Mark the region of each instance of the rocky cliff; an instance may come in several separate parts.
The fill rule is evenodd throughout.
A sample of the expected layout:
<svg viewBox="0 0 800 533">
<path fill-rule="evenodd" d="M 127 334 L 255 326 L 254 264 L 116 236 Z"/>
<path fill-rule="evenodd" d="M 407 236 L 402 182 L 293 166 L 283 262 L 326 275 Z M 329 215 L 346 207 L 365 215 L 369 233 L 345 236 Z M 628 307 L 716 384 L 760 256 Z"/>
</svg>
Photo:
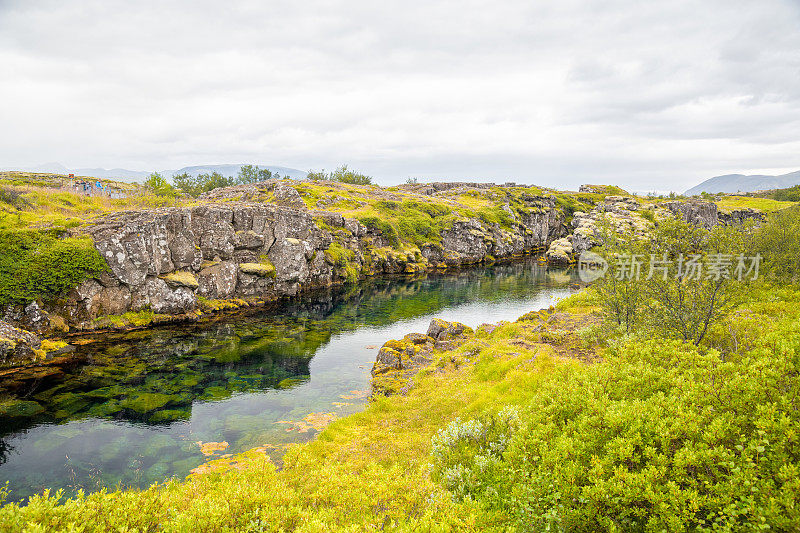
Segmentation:
<svg viewBox="0 0 800 533">
<path fill-rule="evenodd" d="M 552 242 L 546 253 L 548 261 L 555 264 L 569 264 L 583 252 L 601 243 L 597 224 L 602 220 L 620 233 L 626 233 L 646 238 L 647 232 L 653 227 L 654 221 L 668 217 L 676 217 L 689 223 L 709 228 L 719 225 L 738 224 L 748 220 L 763 221 L 765 216 L 761 211 L 748 208 L 725 212 L 720 211 L 717 205 L 711 202 L 697 200 L 669 201 L 658 203 L 645 203 L 631 197 L 611 195 L 607 196 L 589 212 L 575 212 L 571 221 L 572 230 L 570 234 Z"/>
<path fill-rule="evenodd" d="M 368 227 L 357 220 L 335 212 L 308 209 L 295 188 L 277 183 L 270 188 L 270 202 L 252 201 L 247 189 L 233 188 L 235 194 L 222 190 L 191 207 L 174 207 L 116 212 L 73 230 L 77 234 L 90 236 L 109 267 L 108 271 L 79 285 L 56 302 L 11 306 L 5 311 L 5 320 L 45 335 L 58 325 L 80 330 L 110 325 L 98 317 L 121 315 L 130 312 L 144 312 L 190 318 L 224 300 L 236 299 L 260 304 L 310 289 L 383 273 L 408 273 L 452 267 L 523 254 L 542 249 L 565 232 L 564 217 L 552 198 L 542 196 L 531 199 L 531 209 L 509 213 L 513 222 L 505 227 L 476 218 L 458 217 L 419 247 L 393 242 L 377 227 Z"/>
</svg>

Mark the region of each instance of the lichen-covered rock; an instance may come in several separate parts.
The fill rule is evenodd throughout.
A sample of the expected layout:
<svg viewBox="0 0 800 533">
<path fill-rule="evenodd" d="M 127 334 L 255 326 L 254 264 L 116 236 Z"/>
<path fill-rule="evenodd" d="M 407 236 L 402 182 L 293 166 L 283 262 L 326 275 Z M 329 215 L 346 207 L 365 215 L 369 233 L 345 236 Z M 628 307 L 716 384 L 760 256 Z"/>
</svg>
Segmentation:
<svg viewBox="0 0 800 533">
<path fill-rule="evenodd" d="M 222 261 L 208 265 L 199 272 L 197 276 L 198 282 L 198 294 L 206 298 L 215 299 L 222 299 L 234 297 L 237 283 L 238 267 L 236 263 L 229 261 Z"/>
<path fill-rule="evenodd" d="M 301 197 L 296 189 L 290 186 L 279 184 L 274 190 L 274 200 L 276 204 L 303 210 L 307 208 Z"/>
<path fill-rule="evenodd" d="M 464 335 L 474 333 L 471 327 L 455 321 L 451 322 L 436 318 L 431 320 L 426 335 L 436 341 L 446 341 Z"/>
<path fill-rule="evenodd" d="M 266 263 L 243 263 L 239 265 L 239 271 L 245 274 L 249 274 L 261 277 L 276 277 L 276 270 L 274 265 Z"/>
<path fill-rule="evenodd" d="M 374 395 L 405 394 L 410 387 L 413 377 L 419 369 L 431 362 L 431 354 L 435 344 L 434 339 L 422 334 L 410 334 L 399 340 L 388 340 L 379 351 L 372 369 L 372 389 Z"/>
<path fill-rule="evenodd" d="M 41 347 L 41 339 L 36 335 L 28 331 L 17 328 L 4 321 L 0 321 L 0 364 L 12 364 L 22 362 L 26 362 L 36 357 Z"/>
<path fill-rule="evenodd" d="M 450 322 L 434 318 L 429 325 L 427 334 L 411 333 L 399 340 L 388 340 L 380 349 L 372 369 L 372 387 L 373 395 L 405 394 L 413 384 L 413 378 L 420 369 L 430 364 L 435 350 L 441 351 L 452 350 L 474 334 L 473 329 L 459 322 Z"/>
<path fill-rule="evenodd" d="M 718 212 L 718 218 L 721 223 L 727 225 L 740 224 L 746 221 L 762 222 L 765 220 L 765 216 L 763 212 L 757 209 L 749 208 L 732 210 L 731 212 Z"/>
<path fill-rule="evenodd" d="M 573 259 L 573 251 L 572 242 L 567 238 L 562 238 L 552 242 L 546 253 L 546 255 L 548 262 L 560 265 L 568 265 Z"/>
<path fill-rule="evenodd" d="M 193 290 L 186 287 L 171 288 L 164 280 L 156 277 L 149 277 L 145 281 L 143 290 L 135 294 L 132 303 L 133 310 L 137 311 L 148 308 L 156 313 L 171 314 L 178 314 L 185 313 L 195 308 L 197 304 L 196 294 Z"/>
<path fill-rule="evenodd" d="M 175 289 L 181 287 L 185 287 L 191 289 L 197 289 L 199 286 L 198 280 L 192 272 L 186 271 L 176 271 L 160 276 L 167 284 L 171 288 Z"/>
<path fill-rule="evenodd" d="M 686 201 L 671 201 L 662 203 L 661 206 L 669 210 L 676 216 L 689 223 L 710 228 L 714 226 L 719 222 L 717 205 L 711 202 L 694 200 L 688 200 Z"/>
<path fill-rule="evenodd" d="M 102 216 L 72 232 L 90 236 L 111 270 L 85 281 L 37 313 L 23 311 L 23 306 L 10 306 L 5 313 L 6 319 L 36 330 L 52 328 L 48 314 L 65 318 L 60 322 L 80 328 L 93 328 L 97 317 L 147 309 L 166 314 L 184 314 L 196 308 L 198 295 L 208 299 L 244 298 L 261 302 L 297 294 L 301 290 L 325 286 L 374 274 L 416 273 L 515 256 L 544 247 L 564 232 L 564 214 L 556 205 L 554 197 L 540 196 L 538 191 L 520 197 L 527 208 L 524 215 L 512 208 L 503 194 L 488 193 L 505 212 L 503 226 L 476 217 L 460 219 L 415 251 L 397 250 L 396 239 L 374 227 L 329 211 L 309 211 L 296 187 L 277 179 L 259 183 L 218 189 L 202 195 L 199 206 L 122 211 Z M 487 195 L 488 184 L 440 184 L 432 187 L 434 195 L 477 191 Z M 332 262 L 327 259 L 334 242 L 342 260 Z M 384 198 L 394 201 L 401 199 L 392 192 L 375 190 Z M 273 203 L 256 203 L 262 199 Z"/>
</svg>

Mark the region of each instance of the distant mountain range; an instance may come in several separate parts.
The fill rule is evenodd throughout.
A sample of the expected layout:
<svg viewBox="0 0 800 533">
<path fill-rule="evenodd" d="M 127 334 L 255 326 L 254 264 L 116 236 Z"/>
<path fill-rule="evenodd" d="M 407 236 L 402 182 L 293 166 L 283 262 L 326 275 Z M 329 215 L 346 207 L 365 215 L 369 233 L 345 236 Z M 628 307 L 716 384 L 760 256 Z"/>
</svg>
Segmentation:
<svg viewBox="0 0 800 533">
<path fill-rule="evenodd" d="M 33 172 L 39 172 L 61 174 L 67 174 L 71 173 L 77 176 L 85 176 L 129 182 L 142 182 L 152 173 L 148 171 L 136 171 L 124 169 L 84 168 L 70 169 L 57 162 L 52 162 L 32 167 L 21 169 L 5 169 L 9 170 L 23 170 Z M 168 178 L 178 174 L 186 173 L 192 175 L 217 172 L 227 177 L 237 176 L 240 167 L 248 163 L 230 164 L 189 166 L 176 170 L 164 170 L 159 173 Z M 287 167 L 258 164 L 259 168 L 268 169 L 274 173 L 293 178 L 303 178 L 307 177 L 307 172 Z"/>
<path fill-rule="evenodd" d="M 796 171 L 791 173 L 775 176 L 767 175 L 751 175 L 733 174 L 713 177 L 686 191 L 685 195 L 689 196 L 699 194 L 703 192 L 714 193 L 722 192 L 724 193 L 751 192 L 761 190 L 780 189 L 794 186 L 800 184 L 800 171 Z"/>
</svg>

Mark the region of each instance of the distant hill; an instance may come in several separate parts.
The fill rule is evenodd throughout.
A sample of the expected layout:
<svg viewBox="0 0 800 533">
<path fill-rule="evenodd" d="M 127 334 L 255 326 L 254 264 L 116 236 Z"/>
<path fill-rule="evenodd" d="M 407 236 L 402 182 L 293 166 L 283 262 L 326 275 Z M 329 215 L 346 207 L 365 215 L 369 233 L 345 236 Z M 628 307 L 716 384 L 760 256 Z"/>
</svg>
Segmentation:
<svg viewBox="0 0 800 533">
<path fill-rule="evenodd" d="M 791 173 L 776 176 L 764 175 L 751 175 L 733 174 L 713 177 L 686 191 L 684 194 L 689 196 L 699 194 L 703 192 L 714 193 L 720 192 L 724 193 L 751 192 L 761 190 L 766 190 L 787 188 L 800 184 L 800 171 L 796 171 Z"/>
<path fill-rule="evenodd" d="M 61 174 L 67 174 L 71 173 L 77 176 L 86 176 L 104 179 L 109 179 L 127 182 L 142 182 L 150 175 L 152 171 L 137 171 L 118 168 L 111 169 L 97 168 L 82 168 L 70 169 L 57 162 L 52 162 L 22 169 L 3 169 L 8 171 L 19 170 L 34 172 Z M 218 172 L 227 177 L 237 176 L 241 166 L 247 163 L 240 164 L 206 165 L 185 167 L 178 170 L 168 170 L 160 171 L 162 175 L 168 178 L 185 172 L 191 175 L 196 175 L 204 173 Z M 282 176 L 287 176 L 293 178 L 303 178 L 307 177 L 307 172 L 287 167 L 268 165 L 258 165 L 259 167 L 268 169 L 273 173 L 277 172 Z"/>
<path fill-rule="evenodd" d="M 125 182 L 142 182 L 152 173 L 148 171 L 135 171 L 117 168 L 113 169 L 95 168 L 77 168 L 71 169 L 57 162 L 51 162 L 27 168 L 18 169 L 10 168 L 4 169 L 10 171 L 18 170 L 39 173 L 49 173 L 62 175 L 66 175 L 71 173 L 77 176 L 81 176 L 115 180 Z"/>
<path fill-rule="evenodd" d="M 225 164 L 211 165 L 189 166 L 173 171 L 166 171 L 165 175 L 169 177 L 180 174 L 185 173 L 195 176 L 199 174 L 217 172 L 222 175 L 228 177 L 233 177 L 238 175 L 240 169 L 245 163 L 239 164 Z M 258 164 L 259 168 L 270 170 L 273 174 L 277 172 L 283 177 L 287 176 L 291 178 L 305 178 L 309 172 L 287 167 Z"/>
</svg>

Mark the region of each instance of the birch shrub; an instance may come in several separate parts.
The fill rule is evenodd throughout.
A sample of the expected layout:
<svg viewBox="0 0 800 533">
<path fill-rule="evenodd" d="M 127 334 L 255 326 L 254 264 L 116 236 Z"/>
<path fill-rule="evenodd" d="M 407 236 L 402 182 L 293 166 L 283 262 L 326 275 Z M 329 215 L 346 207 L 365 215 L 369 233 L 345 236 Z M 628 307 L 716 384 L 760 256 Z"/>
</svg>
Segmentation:
<svg viewBox="0 0 800 533">
<path fill-rule="evenodd" d="M 508 513 L 523 531 L 663 531 L 716 530 L 720 531 L 795 530 L 800 526 L 800 382 L 800 324 L 790 322 L 763 338 L 758 346 L 735 360 L 722 360 L 717 352 L 702 353 L 693 345 L 673 340 L 629 341 L 609 347 L 604 363 L 585 368 L 569 366 L 533 394 L 530 403 L 519 413 L 519 423 L 508 424 L 493 434 L 481 420 L 475 432 L 469 422 L 447 429 L 434 439 L 433 474 L 458 499 L 476 498 L 488 508 Z"/>
</svg>

